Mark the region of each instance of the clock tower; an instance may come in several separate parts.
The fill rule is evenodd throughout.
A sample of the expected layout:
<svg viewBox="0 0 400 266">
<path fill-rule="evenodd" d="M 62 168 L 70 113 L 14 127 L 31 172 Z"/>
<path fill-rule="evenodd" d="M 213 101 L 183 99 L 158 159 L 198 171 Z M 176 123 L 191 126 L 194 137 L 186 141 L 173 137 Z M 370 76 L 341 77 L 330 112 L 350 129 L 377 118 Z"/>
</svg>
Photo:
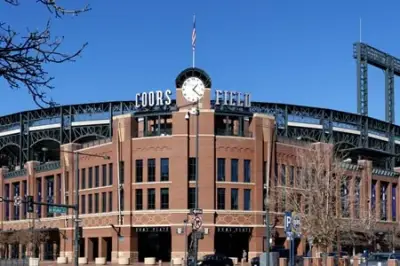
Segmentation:
<svg viewBox="0 0 400 266">
<path fill-rule="evenodd" d="M 211 79 L 207 73 L 203 70 L 198 68 L 187 68 L 178 75 L 176 79 L 176 104 L 179 109 L 189 109 L 195 106 L 198 100 L 199 102 L 199 109 L 211 109 L 210 99 L 211 101 L 211 85 L 212 87 Z"/>
</svg>

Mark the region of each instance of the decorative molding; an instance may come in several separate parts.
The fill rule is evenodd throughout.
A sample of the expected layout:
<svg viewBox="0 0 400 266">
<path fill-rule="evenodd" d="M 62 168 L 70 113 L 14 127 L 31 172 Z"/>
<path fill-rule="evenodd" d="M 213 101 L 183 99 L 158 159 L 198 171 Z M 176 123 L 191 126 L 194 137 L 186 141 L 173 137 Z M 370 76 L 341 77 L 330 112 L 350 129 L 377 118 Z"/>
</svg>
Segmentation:
<svg viewBox="0 0 400 266">
<path fill-rule="evenodd" d="M 156 146 L 151 146 L 135 148 L 133 151 L 134 152 L 160 152 L 172 150 L 172 148 L 166 145 L 158 145 Z"/>
<path fill-rule="evenodd" d="M 217 151 L 226 152 L 232 152 L 249 153 L 253 153 L 254 151 L 254 149 L 247 147 L 241 147 L 233 146 L 228 146 L 220 145 L 222 146 L 217 146 L 216 149 Z"/>
</svg>

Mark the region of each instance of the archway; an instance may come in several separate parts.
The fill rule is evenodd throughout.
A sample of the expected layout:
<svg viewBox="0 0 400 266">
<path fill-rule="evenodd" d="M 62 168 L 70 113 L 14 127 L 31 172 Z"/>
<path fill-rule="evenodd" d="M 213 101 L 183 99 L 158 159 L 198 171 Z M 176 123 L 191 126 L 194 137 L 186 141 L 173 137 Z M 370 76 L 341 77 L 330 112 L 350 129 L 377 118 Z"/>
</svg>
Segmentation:
<svg viewBox="0 0 400 266">
<path fill-rule="evenodd" d="M 57 140 L 51 139 L 43 139 L 31 145 L 31 150 L 30 159 L 44 163 L 45 162 L 55 161 L 59 161 L 60 159 L 60 144 Z"/>
</svg>

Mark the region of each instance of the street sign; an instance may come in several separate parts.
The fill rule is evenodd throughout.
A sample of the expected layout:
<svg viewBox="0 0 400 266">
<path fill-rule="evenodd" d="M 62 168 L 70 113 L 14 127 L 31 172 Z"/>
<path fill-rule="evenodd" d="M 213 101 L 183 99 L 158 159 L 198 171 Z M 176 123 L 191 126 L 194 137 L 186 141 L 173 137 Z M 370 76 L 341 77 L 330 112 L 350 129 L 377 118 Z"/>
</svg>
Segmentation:
<svg viewBox="0 0 400 266">
<path fill-rule="evenodd" d="M 58 214 L 65 214 L 67 213 L 67 209 L 66 207 L 56 206 L 49 206 L 49 213 Z"/>
<path fill-rule="evenodd" d="M 300 215 L 296 213 L 292 213 L 292 233 L 293 233 L 295 237 L 299 237 L 301 234 L 301 222 Z"/>
<path fill-rule="evenodd" d="M 21 197 L 19 196 L 14 196 L 14 206 L 20 206 L 21 204 Z"/>
<path fill-rule="evenodd" d="M 191 209 L 190 212 L 192 215 L 196 215 L 203 214 L 203 210 L 201 209 Z"/>
<path fill-rule="evenodd" d="M 193 225 L 194 230 L 199 230 L 202 226 L 202 218 L 199 216 L 197 216 L 194 218 Z"/>
<path fill-rule="evenodd" d="M 292 232 L 292 213 L 290 212 L 285 212 L 284 223 L 284 229 L 285 233 Z"/>
</svg>

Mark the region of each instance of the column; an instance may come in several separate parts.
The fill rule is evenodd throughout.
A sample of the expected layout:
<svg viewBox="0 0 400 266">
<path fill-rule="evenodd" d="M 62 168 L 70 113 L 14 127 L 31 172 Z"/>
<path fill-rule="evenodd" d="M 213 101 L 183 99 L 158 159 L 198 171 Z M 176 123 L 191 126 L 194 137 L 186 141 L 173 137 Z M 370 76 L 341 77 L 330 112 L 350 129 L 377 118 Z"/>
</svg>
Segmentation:
<svg viewBox="0 0 400 266">
<path fill-rule="evenodd" d="M 85 257 L 86 257 L 88 262 L 94 260 L 93 255 L 93 243 L 91 238 L 87 237 L 84 239 L 85 249 Z"/>
<path fill-rule="evenodd" d="M 106 258 L 107 252 L 107 243 L 104 237 L 99 237 L 98 240 L 99 245 L 98 246 L 98 251 L 99 257 Z"/>
</svg>

